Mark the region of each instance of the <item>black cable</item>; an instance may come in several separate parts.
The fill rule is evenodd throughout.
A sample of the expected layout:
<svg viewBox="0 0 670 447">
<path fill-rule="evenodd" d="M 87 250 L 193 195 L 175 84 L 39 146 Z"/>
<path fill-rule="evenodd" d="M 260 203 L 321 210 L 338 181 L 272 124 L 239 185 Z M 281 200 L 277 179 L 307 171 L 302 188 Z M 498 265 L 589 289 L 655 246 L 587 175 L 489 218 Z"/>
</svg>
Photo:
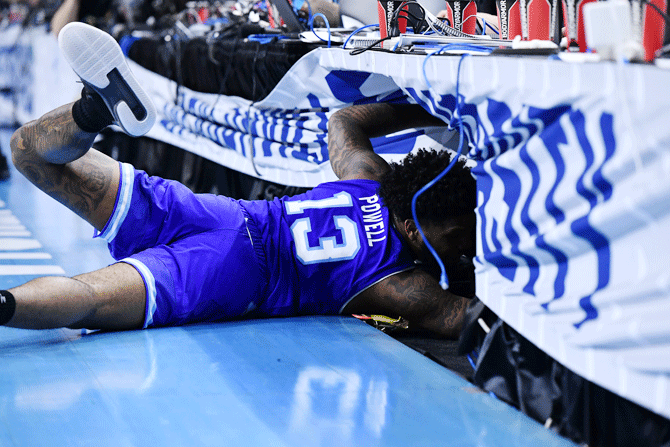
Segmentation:
<svg viewBox="0 0 670 447">
<path fill-rule="evenodd" d="M 415 33 L 420 33 L 429 27 L 428 23 L 425 18 L 425 9 L 418 1 L 409 0 L 403 2 L 394 12 L 390 21 L 389 26 L 392 29 L 399 32 L 399 26 L 398 22 L 400 18 L 405 19 L 407 26 L 410 17 L 417 21 L 416 25 L 417 25 L 419 29 L 415 29 Z M 418 5 L 422 13 L 422 17 L 420 18 L 413 14 L 410 10 L 409 5 L 414 4 Z M 407 16 L 400 16 L 400 12 L 404 12 Z M 395 32 L 389 32 L 389 35 L 395 34 Z M 406 11 L 401 10 L 407 6 Z M 411 25 L 416 28 L 414 24 Z"/>
<path fill-rule="evenodd" d="M 350 54 L 351 56 L 362 54 L 362 53 L 371 49 L 384 41 L 388 40 L 392 38 L 392 36 L 387 36 L 387 37 L 380 39 L 377 40 L 368 46 L 363 48 L 357 48 L 351 51 Z"/>
<path fill-rule="evenodd" d="M 415 33 L 420 33 L 424 28 L 430 28 L 430 26 L 425 18 L 425 8 L 419 3 L 413 0 L 404 1 L 398 8 L 396 8 L 391 18 L 389 25 L 391 29 L 399 29 L 397 23 L 400 18 L 404 18 L 407 22 L 409 17 L 399 16 L 402 11 L 409 16 L 417 21 L 417 25 L 422 29 L 419 30 L 415 29 Z M 358 55 L 375 47 L 384 41 L 395 37 L 391 31 L 388 36 L 374 42 L 366 47 L 353 49 L 350 53 L 350 55 Z M 435 25 L 446 34 L 458 37 L 470 36 L 446 25 L 441 23 Z M 409 11 L 409 5 L 414 4 L 419 6 L 424 16 L 421 18 Z M 406 7 L 408 8 L 405 12 L 401 10 Z M 448 27 L 448 31 L 444 29 Z"/>
<path fill-rule="evenodd" d="M 425 19 L 426 11 L 424 7 L 416 1 L 412 0 L 408 0 L 403 2 L 395 11 L 390 23 L 393 23 L 395 19 L 397 27 L 397 20 L 401 17 L 398 17 L 401 11 L 406 5 L 415 4 L 419 5 L 424 15 L 424 19 L 420 19 L 419 25 L 425 24 L 427 29 L 435 27 L 445 35 L 453 37 L 471 38 L 472 36 L 448 25 L 441 21 L 437 21 L 432 23 Z M 405 12 L 409 15 L 409 6 Z M 414 18 L 418 19 L 415 15 Z"/>
<path fill-rule="evenodd" d="M 183 79 L 183 74 L 181 65 L 182 61 L 182 47 L 180 38 L 176 32 L 173 36 L 172 42 L 174 43 L 175 59 L 175 79 L 176 83 L 175 96 L 175 105 L 178 105 L 178 100 L 180 93 L 181 88 L 184 84 Z"/>
</svg>

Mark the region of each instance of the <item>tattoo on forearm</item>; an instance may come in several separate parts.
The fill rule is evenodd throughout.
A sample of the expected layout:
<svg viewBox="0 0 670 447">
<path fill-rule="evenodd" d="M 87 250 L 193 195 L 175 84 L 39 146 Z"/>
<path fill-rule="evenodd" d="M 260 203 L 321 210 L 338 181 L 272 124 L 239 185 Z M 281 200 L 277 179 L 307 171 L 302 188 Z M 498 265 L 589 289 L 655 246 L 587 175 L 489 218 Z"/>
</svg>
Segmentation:
<svg viewBox="0 0 670 447">
<path fill-rule="evenodd" d="M 373 153 L 369 138 L 388 134 L 404 129 L 447 125 L 444 121 L 430 114 L 421 106 L 414 104 L 404 104 L 374 103 L 376 104 L 356 105 L 340 110 L 333 115 L 328 127 L 329 149 L 333 169 L 338 177 L 349 176 L 372 176 L 377 178 L 389 169 L 385 161 Z"/>
<path fill-rule="evenodd" d="M 452 294 L 442 290 L 437 282 L 426 274 L 415 273 L 406 275 L 400 274 L 387 281 L 383 295 L 385 296 L 384 300 L 400 315 L 416 323 L 447 336 L 456 336 L 460 330 L 462 325 L 467 299 Z"/>
<path fill-rule="evenodd" d="M 443 311 L 441 317 L 444 322 L 445 328 L 449 328 L 456 331 L 460 331 L 463 323 L 467 299 L 461 297 L 453 296 L 453 299 L 451 299 L 449 305 L 443 307 Z"/>
<path fill-rule="evenodd" d="M 428 279 L 423 275 L 409 275 L 405 280 L 389 281 L 390 291 L 394 296 L 400 296 L 405 298 L 405 313 L 410 314 L 421 313 L 427 309 L 433 307 L 439 296 L 434 293 L 429 286 Z"/>
<path fill-rule="evenodd" d="M 358 106 L 341 110 L 331 118 L 328 129 L 328 143 L 331 165 L 336 175 L 341 178 L 353 174 L 367 174 L 368 176 L 379 177 L 389 168 L 385 161 L 375 155 L 369 139 L 370 125 L 375 120 L 374 107 L 368 106 Z"/>
</svg>

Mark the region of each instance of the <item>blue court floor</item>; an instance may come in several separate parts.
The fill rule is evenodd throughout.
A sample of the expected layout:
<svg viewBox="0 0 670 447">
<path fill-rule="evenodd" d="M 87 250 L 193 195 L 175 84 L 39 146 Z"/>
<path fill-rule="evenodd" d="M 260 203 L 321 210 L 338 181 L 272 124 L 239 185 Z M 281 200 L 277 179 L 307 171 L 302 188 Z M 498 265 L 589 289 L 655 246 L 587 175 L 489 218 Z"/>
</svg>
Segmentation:
<svg viewBox="0 0 670 447">
<path fill-rule="evenodd" d="M 477 389 L 462 378 L 374 328 L 349 317 L 306 317 L 200 325 L 140 331 L 83 334 L 72 330 L 28 331 L 0 327 L 0 446 L 471 446 L 573 446 L 512 408 Z M 9 288 L 43 275 L 72 275 L 106 266 L 112 261 L 102 241 L 92 239 L 92 228 L 13 171 L 11 180 L 0 184 L 0 289 Z M 0 142 L 7 155 L 9 132 L 1 131 Z"/>
</svg>

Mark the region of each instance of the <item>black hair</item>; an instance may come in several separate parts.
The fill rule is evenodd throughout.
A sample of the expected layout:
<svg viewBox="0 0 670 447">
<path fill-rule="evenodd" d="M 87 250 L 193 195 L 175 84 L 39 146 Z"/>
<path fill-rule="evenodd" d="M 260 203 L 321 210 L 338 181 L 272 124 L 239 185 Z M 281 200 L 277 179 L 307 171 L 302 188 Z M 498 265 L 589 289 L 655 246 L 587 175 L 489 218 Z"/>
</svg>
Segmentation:
<svg viewBox="0 0 670 447">
<path fill-rule="evenodd" d="M 443 150 L 437 151 L 433 149 L 429 150 L 421 149 L 417 152 L 408 154 L 400 163 L 391 163 L 391 168 L 380 180 L 379 194 L 390 211 L 401 220 L 412 219 L 411 204 L 414 194 L 443 171 L 451 161 L 450 152 Z M 418 197 L 416 208 L 417 216 L 421 223 L 439 224 L 450 218 L 461 216 L 472 212 L 476 206 L 476 183 L 464 160 L 459 160 L 441 180 Z"/>
</svg>

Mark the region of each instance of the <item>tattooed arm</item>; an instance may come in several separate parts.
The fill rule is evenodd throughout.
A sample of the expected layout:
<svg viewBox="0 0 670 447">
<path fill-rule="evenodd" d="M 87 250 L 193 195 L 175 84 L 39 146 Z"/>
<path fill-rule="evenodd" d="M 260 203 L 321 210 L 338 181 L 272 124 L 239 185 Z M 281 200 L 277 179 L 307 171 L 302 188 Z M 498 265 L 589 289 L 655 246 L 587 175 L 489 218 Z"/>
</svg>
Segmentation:
<svg viewBox="0 0 670 447">
<path fill-rule="evenodd" d="M 390 168 L 385 160 L 375 153 L 370 142 L 370 138 L 382 136 L 405 129 L 432 126 L 444 126 L 444 122 L 425 111 L 421 106 L 412 104 L 396 105 L 385 103 L 377 103 L 365 105 L 356 105 L 339 110 L 330 117 L 328 124 L 328 144 L 330 161 L 334 172 L 340 180 L 355 179 L 368 179 L 377 180 Z"/>
<path fill-rule="evenodd" d="M 442 289 L 438 282 L 427 273 L 419 269 L 393 275 L 368 288 L 347 304 L 342 313 L 347 314 L 353 313 L 393 315 L 405 317 L 412 326 L 420 327 L 447 338 L 457 338 L 461 330 L 465 315 L 465 311 L 469 300 L 451 293 Z"/>
<path fill-rule="evenodd" d="M 12 160 L 18 170 L 40 189 L 67 207 L 86 220 L 99 230 L 103 228 L 113 211 L 119 180 L 119 172 L 118 163 L 100 152 L 90 149 L 96 134 L 84 132 L 72 121 L 71 104 L 59 108 L 19 128 L 11 137 Z"/>
</svg>

